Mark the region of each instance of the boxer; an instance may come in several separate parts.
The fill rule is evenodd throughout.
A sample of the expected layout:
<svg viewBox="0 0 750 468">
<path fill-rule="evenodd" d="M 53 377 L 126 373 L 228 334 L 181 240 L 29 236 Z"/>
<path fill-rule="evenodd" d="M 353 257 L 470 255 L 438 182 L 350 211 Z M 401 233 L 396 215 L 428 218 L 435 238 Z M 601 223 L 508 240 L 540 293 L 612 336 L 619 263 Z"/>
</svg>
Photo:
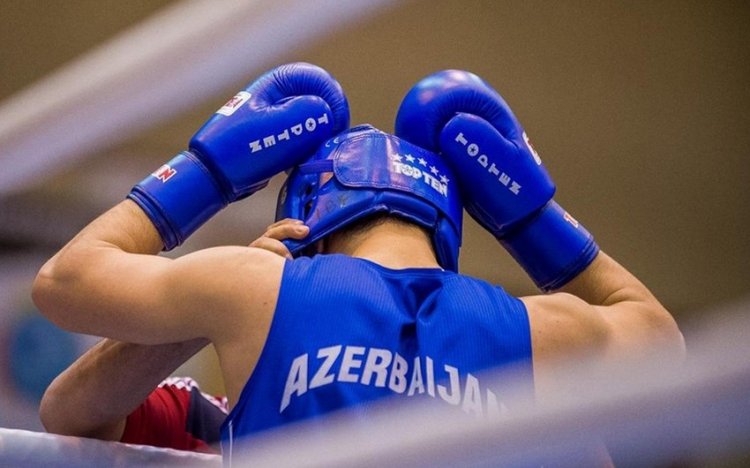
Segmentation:
<svg viewBox="0 0 750 468">
<path fill-rule="evenodd" d="M 42 267 L 34 283 L 33 296 L 42 313 L 64 328 L 148 346 L 206 338 L 216 347 L 231 409 L 222 429 L 222 454 L 228 461 L 240 455 L 243 437 L 345 408 L 367 416 L 369 404 L 387 396 L 425 400 L 429 404 L 453 407 L 477 418 L 508 411 L 501 390 L 478 374 L 486 369 L 512 365 L 530 391 L 544 389 L 549 368 L 561 356 L 582 352 L 605 359 L 646 352 L 645 344 L 658 343 L 680 355 L 684 342 L 672 317 L 639 280 L 599 249 L 591 234 L 553 201 L 554 185 L 505 101 L 488 84 L 468 72 L 446 71 L 421 80 L 406 96 L 397 115 L 395 136 L 366 125 L 349 128 L 343 93 L 327 72 L 299 63 L 273 71 L 221 109 L 192 140 L 188 150 L 138 184 L 127 199 L 94 221 Z M 223 206 L 258 191 L 274 173 L 292 169 L 279 195 L 276 217 L 300 219 L 309 229 L 302 238 L 286 241 L 292 260 L 257 247 L 217 246 L 169 260 L 154 254 L 176 246 Z M 457 273 L 463 207 L 500 241 L 548 294 L 517 298 L 495 285 Z"/>
</svg>

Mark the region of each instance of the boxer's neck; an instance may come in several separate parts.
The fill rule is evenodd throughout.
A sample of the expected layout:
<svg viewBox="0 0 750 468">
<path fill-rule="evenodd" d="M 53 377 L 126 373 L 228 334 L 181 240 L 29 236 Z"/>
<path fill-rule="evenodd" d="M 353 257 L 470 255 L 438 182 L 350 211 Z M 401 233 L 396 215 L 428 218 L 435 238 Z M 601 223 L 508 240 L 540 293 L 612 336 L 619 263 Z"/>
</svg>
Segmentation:
<svg viewBox="0 0 750 468">
<path fill-rule="evenodd" d="M 325 250 L 329 253 L 340 253 L 369 260 L 391 269 L 416 268 L 440 268 L 435 255 L 430 238 L 424 230 L 414 225 L 402 222 L 386 221 L 368 229 L 364 232 L 343 236 L 332 235 L 326 242 Z"/>
</svg>

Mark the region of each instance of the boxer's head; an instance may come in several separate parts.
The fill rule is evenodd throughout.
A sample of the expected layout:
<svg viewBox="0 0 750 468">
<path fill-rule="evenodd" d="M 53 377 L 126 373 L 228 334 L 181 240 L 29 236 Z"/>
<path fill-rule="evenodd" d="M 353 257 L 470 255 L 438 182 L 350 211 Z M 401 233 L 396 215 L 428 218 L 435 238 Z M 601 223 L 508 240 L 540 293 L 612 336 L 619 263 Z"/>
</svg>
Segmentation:
<svg viewBox="0 0 750 468">
<path fill-rule="evenodd" d="M 276 219 L 290 218 L 301 219 L 310 227 L 310 233 L 305 239 L 284 241 L 293 255 L 299 255 L 304 249 L 331 234 L 373 215 L 386 214 L 402 218 L 424 228 L 430 234 L 438 262 L 446 269 L 456 271 L 458 267 L 458 255 L 461 242 L 462 208 L 457 186 L 449 169 L 438 155 L 367 125 L 349 129 L 328 141 L 312 156 L 293 170 L 279 193 Z"/>
</svg>

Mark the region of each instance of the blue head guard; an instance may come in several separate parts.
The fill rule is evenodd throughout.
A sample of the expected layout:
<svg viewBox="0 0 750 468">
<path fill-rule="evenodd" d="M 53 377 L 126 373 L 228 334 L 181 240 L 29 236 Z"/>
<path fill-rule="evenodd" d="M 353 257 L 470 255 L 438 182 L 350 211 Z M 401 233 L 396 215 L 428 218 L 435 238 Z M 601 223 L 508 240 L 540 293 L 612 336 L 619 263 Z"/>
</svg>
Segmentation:
<svg viewBox="0 0 750 468">
<path fill-rule="evenodd" d="M 387 213 L 401 217 L 425 228 L 430 232 L 437 259 L 443 268 L 457 271 L 462 224 L 462 206 L 454 177 L 444 161 L 436 154 L 367 125 L 362 125 L 348 130 L 329 140 L 308 160 L 293 169 L 279 194 L 276 219 L 290 218 L 301 219 L 310 227 L 310 234 L 300 241 L 288 239 L 284 242 L 293 255 L 298 255 L 304 248 L 360 219 L 378 213 Z M 331 178 L 321 177 L 327 173 L 333 174 Z"/>
</svg>

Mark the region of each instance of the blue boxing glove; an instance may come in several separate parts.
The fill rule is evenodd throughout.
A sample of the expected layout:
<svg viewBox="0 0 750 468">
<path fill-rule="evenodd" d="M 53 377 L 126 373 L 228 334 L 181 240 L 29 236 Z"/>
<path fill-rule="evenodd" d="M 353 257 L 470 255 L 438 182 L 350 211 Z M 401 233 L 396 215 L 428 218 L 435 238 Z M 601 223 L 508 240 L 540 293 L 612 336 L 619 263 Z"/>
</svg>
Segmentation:
<svg viewBox="0 0 750 468">
<path fill-rule="evenodd" d="M 347 128 L 349 124 L 349 110 L 347 100 L 339 83 L 323 69 L 306 63 L 292 63 L 269 71 L 236 95 L 215 113 L 191 139 L 187 151 L 182 152 L 136 185 L 128 196 L 140 206 L 156 226 L 167 251 L 179 245 L 206 221 L 229 203 L 248 196 L 266 186 L 272 176 L 293 166 L 310 154 L 325 140 Z"/>
<path fill-rule="evenodd" d="M 399 109 L 395 123 L 396 135 L 413 143 L 439 153 L 448 160 L 458 179 L 466 209 L 475 220 L 498 239 L 542 290 L 558 289 L 576 276 L 592 262 L 599 250 L 590 233 L 552 199 L 556 188 L 522 127 L 500 95 L 478 76 L 464 71 L 446 70 L 424 78 L 409 91 Z"/>
</svg>

